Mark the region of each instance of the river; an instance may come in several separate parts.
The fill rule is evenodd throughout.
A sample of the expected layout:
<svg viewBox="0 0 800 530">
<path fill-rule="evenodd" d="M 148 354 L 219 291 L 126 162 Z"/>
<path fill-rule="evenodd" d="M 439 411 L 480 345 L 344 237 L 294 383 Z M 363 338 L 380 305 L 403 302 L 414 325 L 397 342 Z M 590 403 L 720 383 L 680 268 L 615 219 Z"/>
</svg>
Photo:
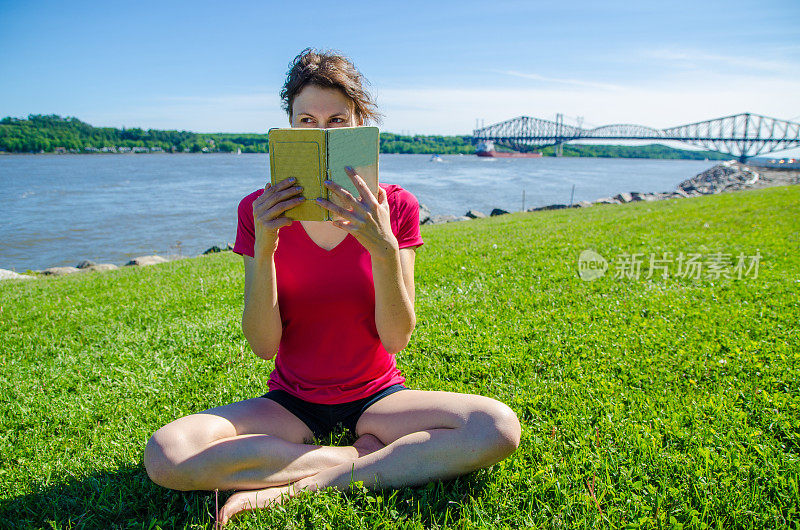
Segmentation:
<svg viewBox="0 0 800 530">
<path fill-rule="evenodd" d="M 150 254 L 174 257 L 198 255 L 211 246 L 235 241 L 237 203 L 243 196 L 263 186 L 268 176 L 268 154 L 147 154 L 143 155 L 26 155 L 0 156 L 0 268 L 21 271 L 76 264 L 83 259 L 122 265 L 133 257 Z M 444 155 L 441 162 L 432 162 L 429 155 L 380 155 L 380 181 L 398 184 L 409 190 L 435 214 L 463 215 L 470 208 L 489 214 L 494 207 L 514 212 L 524 208 L 569 202 L 574 184 L 574 202 L 614 195 L 624 191 L 652 192 L 673 190 L 678 183 L 714 165 L 712 161 L 577 158 L 489 159 L 466 155 Z"/>
</svg>

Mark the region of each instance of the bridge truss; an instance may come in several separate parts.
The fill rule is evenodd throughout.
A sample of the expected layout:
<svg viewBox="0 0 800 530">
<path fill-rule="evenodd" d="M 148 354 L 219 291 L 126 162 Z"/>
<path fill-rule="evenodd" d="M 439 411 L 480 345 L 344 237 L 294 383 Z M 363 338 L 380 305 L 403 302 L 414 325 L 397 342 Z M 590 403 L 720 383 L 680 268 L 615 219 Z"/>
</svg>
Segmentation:
<svg viewBox="0 0 800 530">
<path fill-rule="evenodd" d="M 800 146 L 800 123 L 792 122 L 750 113 L 744 113 L 730 116 L 663 129 L 658 129 L 632 124 L 617 124 L 588 129 L 567 125 L 559 122 L 523 116 L 474 130 L 473 141 L 490 141 L 520 151 L 529 151 L 576 140 L 662 140 L 679 141 L 710 150 L 736 156 L 742 161 L 750 157 Z"/>
</svg>

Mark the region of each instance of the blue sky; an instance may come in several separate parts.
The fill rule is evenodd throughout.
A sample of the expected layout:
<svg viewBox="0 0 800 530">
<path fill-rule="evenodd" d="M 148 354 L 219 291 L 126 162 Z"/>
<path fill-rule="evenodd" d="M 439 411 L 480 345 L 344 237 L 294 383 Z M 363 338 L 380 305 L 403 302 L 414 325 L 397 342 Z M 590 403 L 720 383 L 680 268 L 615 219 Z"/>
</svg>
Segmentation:
<svg viewBox="0 0 800 530">
<path fill-rule="evenodd" d="M 586 127 L 625 122 L 662 128 L 746 111 L 787 119 L 800 120 L 800 0 L 658 2 L 602 1 L 544 2 L 499 1 L 301 2 L 27 2 L 0 0 L 0 116 L 52 113 L 75 116 L 94 125 L 257 133 L 287 123 L 277 98 L 289 61 L 304 47 L 333 48 L 347 53 L 370 81 L 384 115 L 383 130 L 433 134 L 469 134 L 479 117 L 487 124 L 522 115 L 553 119 L 559 111 L 572 123 L 581 116 Z"/>
</svg>

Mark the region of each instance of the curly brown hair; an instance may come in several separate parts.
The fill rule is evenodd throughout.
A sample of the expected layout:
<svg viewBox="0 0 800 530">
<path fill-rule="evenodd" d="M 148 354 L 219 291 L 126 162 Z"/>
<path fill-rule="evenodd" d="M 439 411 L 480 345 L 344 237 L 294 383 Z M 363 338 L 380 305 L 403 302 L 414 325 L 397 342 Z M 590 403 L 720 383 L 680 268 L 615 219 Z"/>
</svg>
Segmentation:
<svg viewBox="0 0 800 530">
<path fill-rule="evenodd" d="M 306 85 L 315 85 L 326 88 L 337 88 L 353 102 L 355 115 L 360 124 L 365 124 L 371 121 L 380 122 L 381 116 L 371 95 L 365 89 L 363 85 L 368 83 L 349 58 L 337 51 L 321 51 L 311 48 L 305 48 L 290 64 L 285 83 L 280 93 L 283 104 L 283 108 L 288 114 L 291 121 L 292 116 L 294 99 Z"/>
</svg>

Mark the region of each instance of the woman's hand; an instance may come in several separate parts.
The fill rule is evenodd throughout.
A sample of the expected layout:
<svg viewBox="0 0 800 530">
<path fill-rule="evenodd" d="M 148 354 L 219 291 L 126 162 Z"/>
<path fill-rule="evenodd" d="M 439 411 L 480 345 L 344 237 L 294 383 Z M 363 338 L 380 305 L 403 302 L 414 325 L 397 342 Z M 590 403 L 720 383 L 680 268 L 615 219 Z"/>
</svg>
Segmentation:
<svg viewBox="0 0 800 530">
<path fill-rule="evenodd" d="M 398 253 L 398 242 L 391 229 L 389 206 L 385 190 L 379 187 L 377 197 L 370 191 L 362 178 L 352 168 L 346 167 L 346 172 L 358 190 L 360 195 L 358 199 L 342 187 L 330 181 L 325 181 L 325 186 L 343 201 L 345 208 L 325 199 L 318 198 L 316 203 L 341 218 L 331 222 L 336 226 L 353 235 L 367 250 L 373 259 L 389 259 Z"/>
<path fill-rule="evenodd" d="M 278 238 L 278 230 L 282 227 L 290 225 L 293 220 L 283 216 L 284 212 L 302 203 L 306 199 L 300 194 L 303 189 L 299 186 L 292 186 L 296 179 L 289 178 L 281 181 L 273 186 L 269 183 L 265 186 L 264 191 L 253 203 L 253 212 L 255 228 L 255 247 L 254 252 L 256 257 L 272 256 L 277 248 Z"/>
</svg>

